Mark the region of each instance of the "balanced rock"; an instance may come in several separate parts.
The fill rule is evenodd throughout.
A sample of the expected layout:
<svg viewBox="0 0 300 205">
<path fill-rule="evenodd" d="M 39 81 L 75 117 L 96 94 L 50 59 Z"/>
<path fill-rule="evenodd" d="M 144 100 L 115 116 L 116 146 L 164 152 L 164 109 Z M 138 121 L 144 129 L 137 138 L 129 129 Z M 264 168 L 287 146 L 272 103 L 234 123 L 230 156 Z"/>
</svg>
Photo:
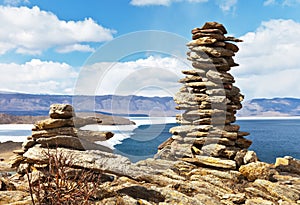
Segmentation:
<svg viewBox="0 0 300 205">
<path fill-rule="evenodd" d="M 231 68 L 238 65 L 234 61 L 233 57 L 239 49 L 233 42 L 241 42 L 241 40 L 231 37 L 224 36 L 227 32 L 226 28 L 221 24 L 216 22 L 207 22 L 203 27 L 192 29 L 192 40 L 187 45 L 190 50 L 187 53 L 187 59 L 191 61 L 193 69 L 181 71 L 187 76 L 178 81 L 184 85 L 175 96 L 174 100 L 178 105 L 176 108 L 183 111 L 181 114 L 176 116 L 177 123 L 182 125 L 169 129 L 173 136 L 164 143 L 159 146 L 159 150 L 156 157 L 163 159 L 175 159 L 184 158 L 185 161 L 204 166 L 229 169 L 237 169 L 242 165 L 257 161 L 255 153 L 248 153 L 247 150 L 253 142 L 245 138 L 249 133 L 240 131 L 238 125 L 233 124 L 236 120 L 235 114 L 242 106 L 241 102 L 245 97 L 240 93 L 240 89 L 233 85 L 235 83 L 235 79 L 229 72 Z"/>
<path fill-rule="evenodd" d="M 74 110 L 72 106 L 67 104 L 54 104 L 50 106 L 50 110 L 49 112 L 50 118 L 57 119 L 67 119 L 71 118 L 75 116 Z"/>
<path fill-rule="evenodd" d="M 202 29 L 217 29 L 221 31 L 222 31 L 223 34 L 227 34 L 227 31 L 225 27 L 221 24 L 217 22 L 206 22 L 204 26 L 203 25 Z"/>
</svg>

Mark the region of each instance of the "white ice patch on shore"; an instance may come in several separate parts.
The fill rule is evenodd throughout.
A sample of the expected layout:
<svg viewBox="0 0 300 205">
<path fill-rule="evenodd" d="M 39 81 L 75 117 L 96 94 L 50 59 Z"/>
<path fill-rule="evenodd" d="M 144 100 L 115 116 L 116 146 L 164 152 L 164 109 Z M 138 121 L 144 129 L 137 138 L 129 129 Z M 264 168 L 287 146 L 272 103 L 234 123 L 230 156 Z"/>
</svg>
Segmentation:
<svg viewBox="0 0 300 205">
<path fill-rule="evenodd" d="M 18 142 L 23 142 L 27 139 L 28 135 L 28 133 L 32 131 L 33 125 L 31 124 L 0 124 L 0 141 L 1 143 L 9 141 Z M 21 132 L 24 131 L 23 133 Z M 16 133 L 17 131 L 17 135 Z M 10 133 L 12 134 L 9 134 Z"/>
<path fill-rule="evenodd" d="M 34 127 L 33 126 L 32 124 L 0 124 L 0 130 L 30 130 Z"/>
<path fill-rule="evenodd" d="M 144 125 L 161 124 L 177 123 L 176 122 L 176 118 L 174 117 L 131 117 L 128 119 L 135 122 L 137 126 Z"/>
<path fill-rule="evenodd" d="M 19 142 L 24 142 L 27 138 L 29 136 L 1 136 L 0 134 L 0 143 L 3 143 L 8 141 Z"/>
<path fill-rule="evenodd" d="M 133 130 L 137 128 L 139 126 L 133 125 L 113 125 L 115 126 L 109 125 L 87 125 L 79 129 L 83 130 L 100 131 L 109 131 L 114 133 L 114 136 L 111 138 L 105 141 L 99 141 L 95 143 L 114 149 L 114 146 L 122 143 L 121 141 L 127 138 L 131 138 L 129 137 L 134 134 L 133 131 Z"/>
<path fill-rule="evenodd" d="M 98 131 L 109 131 L 115 134 L 112 138 L 106 141 L 96 143 L 101 145 L 106 146 L 114 150 L 114 145 L 121 144 L 124 139 L 129 138 L 134 134 L 133 131 L 137 128 L 142 125 L 146 125 L 163 124 L 175 123 L 175 117 L 131 117 L 128 119 L 136 123 L 133 125 L 87 125 L 79 129 L 85 130 Z M 17 142 L 22 142 L 26 140 L 28 131 L 29 131 L 33 128 L 33 124 L 0 124 L 0 142 L 12 141 Z M 21 134 L 17 135 L 13 134 L 10 136 L 6 134 L 1 135 L 1 131 L 3 133 L 18 131 L 24 131 L 24 135 Z"/>
<path fill-rule="evenodd" d="M 165 124 L 171 123 L 175 123 L 175 117 L 129 117 L 131 118 L 127 118 L 135 123 L 135 125 L 113 125 L 115 126 L 109 125 L 87 125 L 79 129 L 85 130 L 98 131 L 110 131 L 114 133 L 115 135 L 111 138 L 108 140 L 99 142 L 95 142 L 98 144 L 109 147 L 109 148 L 114 149 L 114 145 L 121 144 L 124 139 L 129 138 L 134 134 L 133 131 L 137 128 L 142 125 Z"/>
</svg>

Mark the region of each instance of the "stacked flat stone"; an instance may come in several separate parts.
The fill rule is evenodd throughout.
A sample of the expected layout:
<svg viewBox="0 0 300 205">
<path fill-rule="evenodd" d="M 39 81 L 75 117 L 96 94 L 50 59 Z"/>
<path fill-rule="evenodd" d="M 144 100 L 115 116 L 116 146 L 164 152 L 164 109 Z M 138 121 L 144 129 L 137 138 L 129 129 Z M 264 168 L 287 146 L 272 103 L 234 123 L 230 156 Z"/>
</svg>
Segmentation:
<svg viewBox="0 0 300 205">
<path fill-rule="evenodd" d="M 87 149 L 92 150 L 99 150 L 107 152 L 112 152 L 112 149 L 94 143 L 94 141 L 104 141 L 110 139 L 114 134 L 110 132 L 103 132 L 82 130 L 75 128 L 75 125 L 79 127 L 83 126 L 87 124 L 94 124 L 103 122 L 98 118 L 90 117 L 84 118 L 76 117 L 74 110 L 72 106 L 67 104 L 52 104 L 50 108 L 49 114 L 50 118 L 36 122 L 32 130 L 32 135 L 28 137 L 26 141 L 22 145 L 22 149 L 13 151 L 16 155 L 12 158 L 10 162 L 13 168 L 16 166 L 18 173 L 25 173 L 26 169 L 36 163 L 29 159 L 25 157 L 27 151 L 32 148 L 37 146 L 41 148 L 65 148 L 82 151 Z"/>
<path fill-rule="evenodd" d="M 177 122 L 182 125 L 169 129 L 173 136 L 160 146 L 157 156 L 164 159 L 176 159 L 181 158 L 186 161 L 214 167 L 223 168 L 235 169 L 241 165 L 247 163 L 244 159 L 247 151 L 252 142 L 245 138 L 249 133 L 239 131 L 240 126 L 233 124 L 236 120 L 236 111 L 242 108 L 241 102 L 244 97 L 240 92 L 240 89 L 232 85 L 235 81 L 233 76 L 228 72 L 231 68 L 239 65 L 234 62 L 233 57 L 239 49 L 236 45 L 230 42 L 241 42 L 241 40 L 231 37 L 223 36 L 228 33 L 223 25 L 215 22 L 208 22 L 201 28 L 196 28 L 191 31 L 193 35 L 192 39 L 187 45 L 190 51 L 187 54 L 189 59 L 192 63 L 193 69 L 181 71 L 187 76 L 179 81 L 183 86 L 174 98 L 175 102 L 179 105 L 176 108 L 185 112 L 177 116 Z"/>
<path fill-rule="evenodd" d="M 32 130 L 32 136 L 28 137 L 27 141 L 23 143 L 23 147 L 26 150 L 36 144 L 41 144 L 41 147 L 62 147 L 74 149 L 79 150 L 85 150 L 81 143 L 78 137 L 77 132 L 74 126 L 74 122 L 73 117 L 75 117 L 74 109 L 71 105 L 65 104 L 53 104 L 50 108 L 49 114 L 50 118 L 45 120 L 39 121 L 34 124 L 34 128 Z"/>
</svg>

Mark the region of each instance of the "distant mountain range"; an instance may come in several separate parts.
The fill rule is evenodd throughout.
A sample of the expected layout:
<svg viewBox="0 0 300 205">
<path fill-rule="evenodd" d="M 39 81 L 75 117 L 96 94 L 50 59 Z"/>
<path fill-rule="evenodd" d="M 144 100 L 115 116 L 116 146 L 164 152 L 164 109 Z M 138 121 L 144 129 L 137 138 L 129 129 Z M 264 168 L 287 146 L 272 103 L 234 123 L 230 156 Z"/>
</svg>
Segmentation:
<svg viewBox="0 0 300 205">
<path fill-rule="evenodd" d="M 49 105 L 56 103 L 63 103 L 74 104 L 76 111 L 92 111 L 90 108 L 100 113 L 109 114 L 128 115 L 151 116 L 175 116 L 178 111 L 174 108 L 176 105 L 172 97 L 154 97 L 132 96 L 120 96 L 108 95 L 92 97 L 84 96 L 56 95 L 40 95 L 12 93 L 0 93 L 0 113 L 3 113 L 15 115 L 31 115 L 35 116 L 40 115 L 48 115 Z M 274 98 L 272 99 L 253 99 L 243 103 L 243 109 L 238 112 L 238 116 L 243 117 L 247 117 L 251 116 L 256 117 L 271 117 L 294 116 L 300 116 L 300 99 L 292 98 Z"/>
<path fill-rule="evenodd" d="M 177 112 L 175 109 L 175 103 L 172 97 L 154 97 L 132 96 L 116 96 L 112 95 L 96 96 L 81 96 L 59 95 L 44 95 L 20 94 L 0 93 L 0 113 L 4 113 L 14 115 L 47 115 L 51 104 L 60 103 L 71 104 L 75 107 L 76 111 L 86 112 L 95 111 L 105 114 L 145 116 L 174 116 Z"/>
<path fill-rule="evenodd" d="M 243 105 L 243 109 L 238 112 L 238 116 L 242 116 L 244 117 L 248 116 L 263 117 L 283 117 L 296 116 L 300 116 L 300 99 L 294 98 L 274 98 L 272 99 L 253 99 L 249 101 L 244 102 Z"/>
</svg>

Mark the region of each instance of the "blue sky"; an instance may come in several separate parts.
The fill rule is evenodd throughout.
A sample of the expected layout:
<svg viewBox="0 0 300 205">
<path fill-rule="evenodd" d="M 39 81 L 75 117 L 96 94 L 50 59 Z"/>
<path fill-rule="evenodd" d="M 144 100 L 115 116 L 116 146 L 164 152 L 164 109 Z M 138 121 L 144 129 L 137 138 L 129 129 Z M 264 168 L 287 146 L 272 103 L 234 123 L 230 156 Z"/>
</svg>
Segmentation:
<svg viewBox="0 0 300 205">
<path fill-rule="evenodd" d="M 93 65 L 86 66 L 88 59 L 104 47 L 109 47 L 120 38 L 120 46 L 115 49 L 122 50 L 125 45 L 135 47 L 138 40 L 131 33 L 149 30 L 164 31 L 171 37 L 177 36 L 187 41 L 191 39 L 190 30 L 196 27 L 201 27 L 206 21 L 216 21 L 224 24 L 230 35 L 243 39 L 244 43 L 239 44 L 240 50 L 234 59 L 241 66 L 232 70 L 238 85 L 248 99 L 262 97 L 300 97 L 300 68 L 298 60 L 300 53 L 300 0 L 140 0 L 100 1 L 92 0 L 79 1 L 69 0 L 0 0 L 0 22 L 1 26 L 0 37 L 0 90 L 33 93 L 66 94 L 74 94 L 74 88 L 79 85 L 77 79 L 88 73 L 91 76 L 84 76 L 85 83 L 80 84 L 81 90 L 89 90 L 85 86 L 93 84 L 93 94 L 132 94 L 153 96 L 173 95 L 180 86 L 176 81 L 181 77 L 180 70 L 187 66 L 183 59 L 183 55 L 176 56 L 171 53 L 163 53 L 146 51 L 138 53 L 129 53 L 113 62 L 107 62 L 103 58 Z M 161 43 L 170 47 L 170 43 L 158 42 L 153 39 L 149 44 Z M 111 49 L 111 54 L 120 52 Z M 158 67 L 162 72 L 156 69 L 144 69 Z M 111 69 L 102 70 L 103 67 Z"/>
</svg>

